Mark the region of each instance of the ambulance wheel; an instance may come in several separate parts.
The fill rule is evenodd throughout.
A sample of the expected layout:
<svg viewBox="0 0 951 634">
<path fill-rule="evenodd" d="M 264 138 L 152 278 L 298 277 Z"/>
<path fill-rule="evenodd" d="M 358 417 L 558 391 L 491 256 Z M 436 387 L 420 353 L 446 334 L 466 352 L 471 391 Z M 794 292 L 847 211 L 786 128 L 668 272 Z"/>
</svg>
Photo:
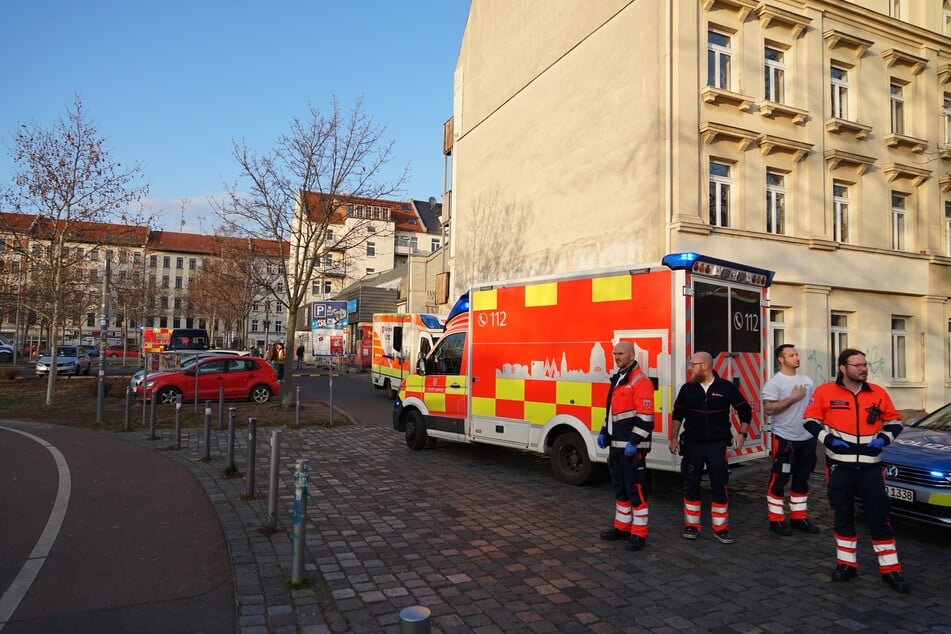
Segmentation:
<svg viewBox="0 0 951 634">
<path fill-rule="evenodd" d="M 392 388 L 390 380 L 386 379 L 384 383 L 384 388 L 388 397 L 392 400 L 396 400 L 398 396 L 398 392 Z"/>
<path fill-rule="evenodd" d="M 588 456 L 586 445 L 580 436 L 575 432 L 562 433 L 554 442 L 551 451 L 551 464 L 554 475 L 558 481 L 572 485 L 583 485 L 590 480 L 594 471 L 594 467 Z"/>
<path fill-rule="evenodd" d="M 425 425 L 422 415 L 416 410 L 408 412 L 405 425 L 405 438 L 407 446 L 411 449 L 416 450 L 421 450 L 426 446 L 427 440 Z"/>
</svg>

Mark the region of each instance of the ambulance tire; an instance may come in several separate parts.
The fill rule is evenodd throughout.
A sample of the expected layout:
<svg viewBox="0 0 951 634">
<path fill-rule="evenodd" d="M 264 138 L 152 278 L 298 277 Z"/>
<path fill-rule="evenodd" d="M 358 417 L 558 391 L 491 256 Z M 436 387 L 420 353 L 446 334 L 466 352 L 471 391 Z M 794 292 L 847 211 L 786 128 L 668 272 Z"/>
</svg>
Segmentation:
<svg viewBox="0 0 951 634">
<path fill-rule="evenodd" d="M 557 437 L 552 446 L 551 453 L 551 464 L 554 475 L 558 481 L 568 484 L 578 486 L 583 485 L 590 481 L 594 472 L 594 466 L 588 456 L 587 448 L 582 438 L 576 432 L 566 432 Z"/>
<path fill-rule="evenodd" d="M 407 415 L 405 425 L 405 439 L 408 447 L 413 450 L 421 450 L 427 445 L 427 437 L 425 423 L 421 414 L 415 410 L 411 410 Z"/>
<path fill-rule="evenodd" d="M 398 397 L 398 391 L 394 390 L 389 379 L 384 380 L 384 388 L 388 397 L 391 400 L 395 401 Z"/>
</svg>

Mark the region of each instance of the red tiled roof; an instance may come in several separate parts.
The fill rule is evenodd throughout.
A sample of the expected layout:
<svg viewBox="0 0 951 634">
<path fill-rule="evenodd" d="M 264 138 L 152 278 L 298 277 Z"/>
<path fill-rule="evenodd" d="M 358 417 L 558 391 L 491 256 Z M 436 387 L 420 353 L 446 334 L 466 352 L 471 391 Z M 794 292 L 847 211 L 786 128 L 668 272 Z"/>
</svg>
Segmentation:
<svg viewBox="0 0 951 634">
<path fill-rule="evenodd" d="M 148 226 L 127 225 L 112 223 L 100 223 L 84 221 L 69 221 L 66 239 L 71 242 L 99 243 L 120 246 L 141 246 L 147 241 L 149 234 Z M 0 213 L 0 231 L 14 231 L 21 234 L 27 234 L 38 240 L 47 240 L 57 232 L 57 228 L 64 225 L 66 221 L 50 219 L 44 216 L 12 213 Z"/>
<path fill-rule="evenodd" d="M 342 224 L 347 216 L 347 204 L 375 206 L 388 208 L 391 216 L 406 208 L 407 204 L 402 202 L 353 196 L 337 195 L 335 199 L 335 207 L 331 215 L 330 224 Z M 329 204 L 327 195 L 319 192 L 305 192 L 304 199 L 304 205 L 307 219 L 311 222 L 322 222 L 324 217 L 328 210 Z"/>
</svg>

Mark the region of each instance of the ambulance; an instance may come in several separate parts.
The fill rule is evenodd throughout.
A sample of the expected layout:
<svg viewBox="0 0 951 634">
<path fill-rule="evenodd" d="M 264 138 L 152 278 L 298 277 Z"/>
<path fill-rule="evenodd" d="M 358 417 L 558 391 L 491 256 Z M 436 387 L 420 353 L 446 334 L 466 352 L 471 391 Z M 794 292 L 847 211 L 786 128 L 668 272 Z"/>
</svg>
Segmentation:
<svg viewBox="0 0 951 634">
<path fill-rule="evenodd" d="M 404 382 L 394 409 L 393 425 L 411 449 L 420 450 L 438 440 L 496 445 L 549 455 L 554 476 L 564 483 L 581 485 L 592 479 L 598 462 L 606 462 L 608 451 L 597 447 L 596 438 L 605 420 L 605 403 L 613 367 L 612 349 L 620 340 L 633 343 L 638 363 L 655 385 L 655 427 L 647 468 L 678 471 L 680 457 L 669 452 L 673 402 L 688 373 L 688 358 L 698 350 L 711 353 L 718 375 L 735 383 L 754 410 L 748 438 L 738 451 L 729 450 L 731 464 L 765 456 L 769 447 L 760 393 L 771 367 L 767 336 L 767 292 L 774 272 L 695 253 L 675 253 L 656 264 L 475 285 L 456 302 L 437 345 Z M 738 431 L 740 422 L 733 415 L 733 426 Z"/>
<path fill-rule="evenodd" d="M 375 389 L 385 389 L 390 398 L 396 399 L 404 378 L 411 374 L 418 359 L 427 356 L 443 332 L 445 323 L 439 316 L 428 314 L 402 313 L 378 313 L 373 315 L 372 334 L 371 381 Z"/>
</svg>

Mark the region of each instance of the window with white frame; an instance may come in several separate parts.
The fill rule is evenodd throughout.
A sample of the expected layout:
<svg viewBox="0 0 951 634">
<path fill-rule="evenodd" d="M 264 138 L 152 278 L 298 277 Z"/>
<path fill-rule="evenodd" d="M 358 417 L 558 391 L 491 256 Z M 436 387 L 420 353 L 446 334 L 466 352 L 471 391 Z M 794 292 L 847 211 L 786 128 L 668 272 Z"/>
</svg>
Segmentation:
<svg viewBox="0 0 951 634">
<path fill-rule="evenodd" d="M 850 205 L 850 185 L 841 181 L 833 181 L 833 241 L 844 243 L 849 243 Z"/>
<path fill-rule="evenodd" d="M 900 83 L 893 81 L 890 85 L 890 110 L 891 132 L 897 134 L 904 134 L 905 129 L 904 124 L 904 88 Z"/>
<path fill-rule="evenodd" d="M 841 352 L 849 347 L 848 343 L 849 327 L 849 313 L 832 311 L 830 317 L 830 330 L 831 336 L 830 347 L 831 361 L 830 366 L 833 370 L 830 374 L 834 376 L 838 369 L 838 357 Z"/>
<path fill-rule="evenodd" d="M 778 103 L 785 103 L 784 80 L 785 68 L 783 51 L 774 47 L 766 46 L 764 55 L 765 89 L 765 98 L 770 101 Z"/>
<path fill-rule="evenodd" d="M 832 117 L 836 118 L 845 119 L 849 119 L 849 104 L 848 100 L 849 84 L 849 72 L 847 69 L 833 65 L 830 70 L 831 108 Z"/>
<path fill-rule="evenodd" d="M 944 211 L 944 231 L 945 253 L 947 256 L 951 256 L 951 202 L 946 201 Z"/>
<path fill-rule="evenodd" d="M 332 291 L 332 285 L 330 281 L 324 281 L 323 286 L 323 290 L 324 294 L 330 294 Z"/>
<path fill-rule="evenodd" d="M 946 145 L 951 144 L 951 94 L 947 93 L 943 93 L 942 109 L 943 131 L 943 143 Z"/>
<path fill-rule="evenodd" d="M 707 85 L 722 89 L 729 90 L 731 85 L 730 69 L 732 53 L 730 36 L 714 30 L 708 30 L 708 47 L 707 51 L 708 73 Z"/>
<path fill-rule="evenodd" d="M 433 252 L 437 251 L 440 247 L 440 240 L 435 239 L 431 239 L 431 252 Z"/>
<path fill-rule="evenodd" d="M 710 172 L 709 189 L 709 221 L 711 225 L 716 226 L 728 227 L 729 223 L 731 179 L 731 168 L 729 164 L 711 159 L 709 165 Z"/>
<path fill-rule="evenodd" d="M 893 315 L 891 318 L 891 378 L 894 380 L 903 380 L 907 379 L 907 345 L 908 337 L 907 324 L 908 318 L 903 316 L 897 316 Z"/>
<path fill-rule="evenodd" d="M 769 311 L 770 321 L 769 325 L 770 329 L 771 343 L 771 353 L 777 349 L 781 345 L 786 344 L 786 330 L 785 309 L 775 309 L 771 308 Z M 773 372 L 779 372 L 779 364 L 773 355 Z"/>
<path fill-rule="evenodd" d="M 366 255 L 369 257 L 374 257 L 376 254 L 376 249 L 375 242 L 369 240 L 366 244 Z"/>
<path fill-rule="evenodd" d="M 785 174 L 775 170 L 767 170 L 766 177 L 766 232 L 774 234 L 785 234 L 785 205 L 786 195 Z"/>
<path fill-rule="evenodd" d="M 325 232 L 325 245 L 334 245 L 334 234 L 333 230 L 328 228 Z"/>
<path fill-rule="evenodd" d="M 902 193 L 893 191 L 891 196 L 892 236 L 892 241 L 891 248 L 895 250 L 906 250 L 907 243 L 906 236 L 907 214 L 907 202 L 908 196 Z"/>
</svg>

